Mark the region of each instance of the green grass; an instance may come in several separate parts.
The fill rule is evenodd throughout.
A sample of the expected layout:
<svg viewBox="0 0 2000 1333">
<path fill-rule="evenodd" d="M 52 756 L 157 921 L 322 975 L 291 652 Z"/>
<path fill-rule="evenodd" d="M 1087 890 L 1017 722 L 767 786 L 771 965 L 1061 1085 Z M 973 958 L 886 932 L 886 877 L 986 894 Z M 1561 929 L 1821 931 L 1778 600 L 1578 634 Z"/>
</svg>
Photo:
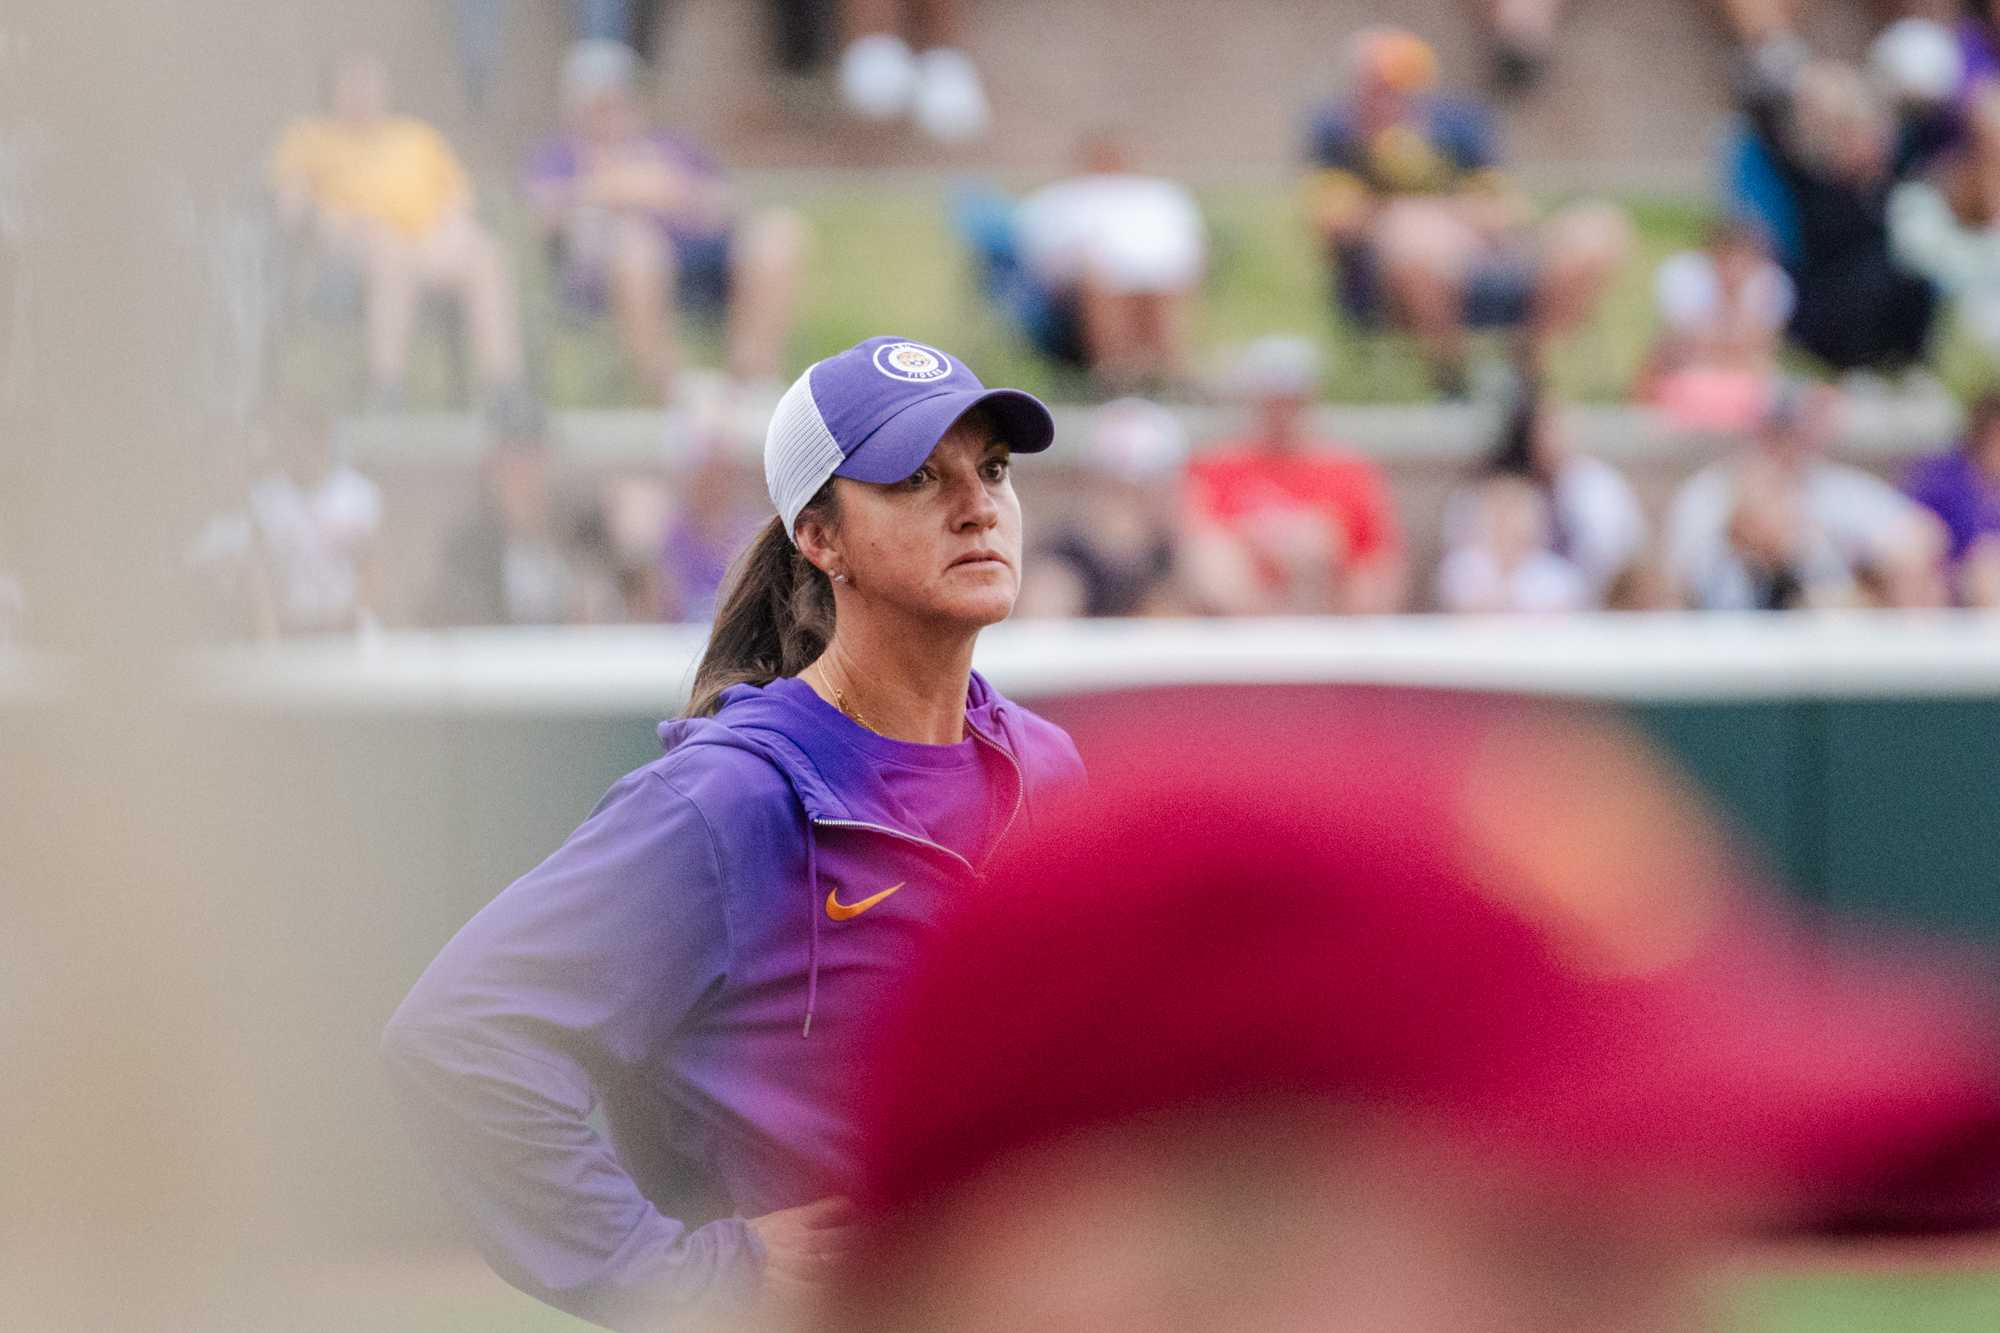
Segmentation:
<svg viewBox="0 0 2000 1333">
<path fill-rule="evenodd" d="M 949 224 L 944 186 L 903 184 L 886 187 L 828 189 L 788 200 L 811 220 L 817 237 L 816 261 L 804 302 L 796 350 L 801 361 L 825 355 L 874 332 L 893 331 L 960 349 L 989 382 L 1003 381 L 1070 400 L 1085 395 L 1086 385 L 1043 362 L 990 313 L 978 296 Z M 1337 321 L 1327 299 L 1325 270 L 1299 217 L 1294 192 L 1282 186 L 1215 187 L 1198 192 L 1211 233 L 1212 272 L 1203 293 L 1197 326 L 1200 353 L 1212 369 L 1230 349 L 1262 334 L 1280 332 L 1310 335 L 1321 341 L 1331 369 L 1327 393 L 1337 401 L 1421 401 L 1430 393 L 1422 367 L 1401 337 L 1359 337 Z M 1628 201 L 1639 227 L 1639 250 L 1591 325 L 1569 341 L 1556 358 L 1554 373 L 1562 389 L 1586 401 L 1623 398 L 1654 331 L 1650 273 L 1662 258 L 1698 239 L 1703 219 L 1699 207 L 1664 201 Z"/>
<path fill-rule="evenodd" d="M 815 240 L 792 353 L 799 365 L 876 333 L 894 332 L 957 349 L 990 382 L 1007 382 L 1067 401 L 1087 396 L 1087 383 L 1043 361 L 994 314 L 977 292 L 950 222 L 948 182 L 893 180 L 763 193 L 756 202 L 786 204 L 805 215 Z M 1429 395 L 1422 367 L 1401 337 L 1358 337 L 1338 324 L 1327 300 L 1325 273 L 1297 213 L 1295 193 L 1283 184 L 1223 186 L 1199 191 L 1211 234 L 1212 269 L 1197 320 L 1199 356 L 1216 370 L 1231 349 L 1258 335 L 1285 331 L 1321 340 L 1331 369 L 1327 395 L 1337 401 L 1420 401 Z M 1653 332 L 1650 272 L 1662 257 L 1691 243 L 1700 234 L 1701 210 L 1679 202 L 1627 200 L 1639 225 L 1640 249 L 1593 323 L 1558 352 L 1554 371 L 1560 387 L 1582 400 L 1622 398 Z M 581 324 L 555 310 L 544 260 L 520 211 L 497 205 L 490 211 L 516 258 L 532 358 L 550 403 L 562 407 L 642 402 L 620 372 L 614 341 L 605 323 Z M 290 340 L 281 368 L 283 383 L 345 391 L 359 380 L 358 339 L 350 329 L 308 324 Z M 409 381 L 414 406 L 450 402 L 453 377 L 439 339 L 420 336 Z M 714 329 L 691 328 L 687 356 L 693 364 L 715 364 L 719 350 Z"/>
<path fill-rule="evenodd" d="M 1006 327 L 977 292 L 949 219 L 949 181 L 890 178 L 779 189 L 769 181 L 758 186 L 752 202 L 793 207 L 807 219 L 815 237 L 791 359 L 798 366 L 873 334 L 892 332 L 954 348 L 990 382 L 1006 382 L 1064 401 L 1088 397 L 1086 382 L 1043 361 Z M 1207 371 L 1220 371 L 1232 349 L 1263 333 L 1312 335 L 1322 344 L 1329 368 L 1327 398 L 1350 403 L 1425 401 L 1431 392 L 1422 363 L 1402 336 L 1360 336 L 1339 322 L 1326 297 L 1326 274 L 1297 212 L 1297 194 L 1285 183 L 1216 186 L 1198 191 L 1211 232 L 1212 270 L 1198 309 L 1198 356 Z M 1698 242 L 1707 211 L 1696 201 L 1629 196 L 1618 200 L 1635 221 L 1637 249 L 1592 321 L 1557 348 L 1551 370 L 1558 389 L 1578 402 L 1624 400 L 1656 330 L 1651 277 L 1663 257 Z M 607 324 L 581 324 L 554 309 L 542 255 L 520 210 L 497 204 L 490 210 L 517 259 L 532 362 L 549 401 L 557 407 L 640 405 L 644 400 L 624 378 Z M 338 393 L 359 380 L 358 339 L 351 329 L 310 329 L 291 346 L 282 369 L 287 384 L 327 383 Z M 1994 377 L 1991 361 L 1965 334 L 1954 329 L 1941 338 L 1936 369 L 1961 394 L 1983 387 Z M 437 338 L 420 339 L 410 379 L 413 406 L 441 405 L 452 401 L 452 378 Z M 715 329 L 689 329 L 689 363 L 714 366 L 721 358 Z"/>
<path fill-rule="evenodd" d="M 1740 1286 L 1730 1333 L 1987 1333 L 2000 1328 L 2000 1270 L 1941 1273 L 1825 1273 L 1769 1275 L 1746 1280 Z"/>
<path fill-rule="evenodd" d="M 1971 1270 L 1936 1273 L 1814 1271 L 1776 1272 L 1734 1279 L 1726 1290 L 1719 1333 L 1989 1333 L 2000 1326 L 2000 1270 Z M 394 1295 L 347 1283 L 336 1293 L 319 1293 L 309 1302 L 310 1320 L 297 1326 L 333 1333 L 554 1333 L 576 1333 L 588 1326 L 503 1287 L 497 1278 L 484 1285 L 459 1277 L 433 1293 L 394 1283 Z"/>
</svg>

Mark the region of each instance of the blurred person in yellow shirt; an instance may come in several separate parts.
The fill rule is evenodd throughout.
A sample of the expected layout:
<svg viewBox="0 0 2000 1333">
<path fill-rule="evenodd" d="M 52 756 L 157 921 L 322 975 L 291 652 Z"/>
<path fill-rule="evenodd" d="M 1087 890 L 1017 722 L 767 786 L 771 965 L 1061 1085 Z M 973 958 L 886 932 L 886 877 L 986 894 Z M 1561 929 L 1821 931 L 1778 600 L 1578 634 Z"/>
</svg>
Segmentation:
<svg viewBox="0 0 2000 1333">
<path fill-rule="evenodd" d="M 523 373 L 519 317 L 514 284 L 497 241 L 474 215 L 472 182 L 445 139 L 435 128 L 413 117 L 392 114 L 389 75 L 380 56 L 359 51 L 339 58 L 329 74 L 325 113 L 297 121 L 284 133 L 272 157 L 271 174 L 282 219 L 314 248 L 318 281 L 358 288 L 365 317 L 370 397 L 376 406 L 400 407 L 413 325 L 420 298 L 439 292 L 463 304 L 479 378 L 488 391 L 516 389 Z"/>
</svg>

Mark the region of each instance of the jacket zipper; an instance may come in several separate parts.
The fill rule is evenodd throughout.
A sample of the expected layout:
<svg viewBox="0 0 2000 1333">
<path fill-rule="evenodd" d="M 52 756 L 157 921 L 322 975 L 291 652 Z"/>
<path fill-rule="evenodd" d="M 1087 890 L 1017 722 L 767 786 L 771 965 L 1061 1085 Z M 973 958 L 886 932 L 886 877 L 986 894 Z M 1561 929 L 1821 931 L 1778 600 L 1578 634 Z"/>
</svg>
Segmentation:
<svg viewBox="0 0 2000 1333">
<path fill-rule="evenodd" d="M 977 879 L 979 872 L 966 858 L 949 848 L 935 842 L 882 825 L 861 821 L 841 819 L 815 818 L 811 822 L 817 827 L 828 827 L 870 831 L 897 839 L 941 853 L 957 862 Z"/>
<path fill-rule="evenodd" d="M 812 818 L 814 826 L 870 831 L 938 852 L 961 864 L 976 879 L 983 879 L 983 870 L 975 866 L 964 856 L 936 842 L 886 826 L 863 821 L 827 818 Z M 1003 756 L 1013 769 L 1016 780 L 1016 798 L 1008 819 L 989 852 L 989 858 L 996 851 L 1017 820 L 1025 801 L 1025 777 L 1019 763 L 1007 749 L 987 736 L 979 728 L 968 725 L 970 734 Z"/>
<path fill-rule="evenodd" d="M 1016 780 L 1016 799 L 1007 821 L 987 852 L 986 860 L 990 862 L 1017 820 L 1025 802 L 1025 776 L 1018 761 L 1007 748 L 991 738 L 968 720 L 967 729 L 973 736 L 1003 756 L 1013 769 Z"/>
</svg>

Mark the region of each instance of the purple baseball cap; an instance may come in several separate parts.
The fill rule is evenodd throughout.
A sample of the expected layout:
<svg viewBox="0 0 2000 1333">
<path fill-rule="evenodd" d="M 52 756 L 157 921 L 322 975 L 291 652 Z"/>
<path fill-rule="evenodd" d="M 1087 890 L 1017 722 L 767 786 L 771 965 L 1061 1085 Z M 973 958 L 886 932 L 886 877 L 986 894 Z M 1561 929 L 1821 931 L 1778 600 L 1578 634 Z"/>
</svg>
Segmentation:
<svg viewBox="0 0 2000 1333">
<path fill-rule="evenodd" d="M 1032 395 L 1016 389 L 989 389 L 960 361 L 933 347 L 896 336 L 877 336 L 810 366 L 780 398 L 766 437 L 765 470 L 770 498 L 790 533 L 798 514 L 831 476 L 875 483 L 898 482 L 918 470 L 947 431 L 969 410 L 981 406 L 994 416 L 1008 445 L 1016 453 L 1041 452 L 1053 442 L 1054 424 L 1047 407 Z"/>
</svg>

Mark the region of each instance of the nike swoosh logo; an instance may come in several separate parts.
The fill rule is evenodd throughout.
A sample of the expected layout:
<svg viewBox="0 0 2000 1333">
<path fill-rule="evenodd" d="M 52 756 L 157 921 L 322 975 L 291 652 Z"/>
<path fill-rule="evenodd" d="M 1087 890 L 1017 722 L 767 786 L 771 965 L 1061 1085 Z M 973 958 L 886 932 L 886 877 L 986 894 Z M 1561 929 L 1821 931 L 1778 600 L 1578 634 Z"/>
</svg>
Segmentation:
<svg viewBox="0 0 2000 1333">
<path fill-rule="evenodd" d="M 837 898 L 837 890 L 829 890 L 825 906 L 827 915 L 834 921 L 847 921 L 859 916 L 905 886 L 903 882 L 899 883 L 853 904 L 841 904 Z"/>
</svg>

